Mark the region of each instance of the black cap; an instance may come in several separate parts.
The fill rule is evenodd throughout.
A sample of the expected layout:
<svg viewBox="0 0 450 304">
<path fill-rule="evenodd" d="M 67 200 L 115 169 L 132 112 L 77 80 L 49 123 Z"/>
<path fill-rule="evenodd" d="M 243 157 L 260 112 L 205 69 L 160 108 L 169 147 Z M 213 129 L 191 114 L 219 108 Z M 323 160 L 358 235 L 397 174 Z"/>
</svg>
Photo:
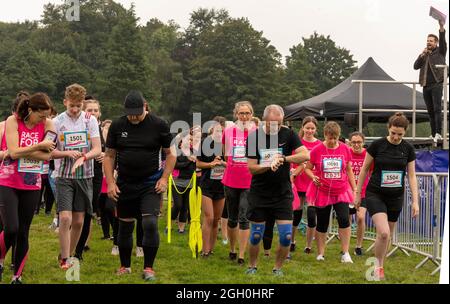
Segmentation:
<svg viewBox="0 0 450 304">
<path fill-rule="evenodd" d="M 124 106 L 124 111 L 126 115 L 142 115 L 144 110 L 143 108 L 144 106 L 144 98 L 141 92 L 133 90 L 128 93 L 128 94 L 125 99 Z"/>
</svg>

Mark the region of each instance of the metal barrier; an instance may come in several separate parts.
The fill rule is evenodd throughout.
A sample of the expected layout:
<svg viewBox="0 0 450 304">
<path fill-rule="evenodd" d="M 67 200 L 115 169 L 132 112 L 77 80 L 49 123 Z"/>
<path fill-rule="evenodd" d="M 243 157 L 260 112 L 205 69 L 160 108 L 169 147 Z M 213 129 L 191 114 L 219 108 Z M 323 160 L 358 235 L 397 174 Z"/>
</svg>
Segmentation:
<svg viewBox="0 0 450 304">
<path fill-rule="evenodd" d="M 425 257 L 416 267 L 416 269 L 420 268 L 428 261 L 433 262 L 437 267 L 430 275 L 436 274 L 440 269 L 442 243 L 444 228 L 444 218 L 446 203 L 446 192 L 448 180 L 448 173 L 416 173 L 418 181 L 418 187 L 420 210 L 419 216 L 414 220 L 411 215 L 411 193 L 409 187 L 408 179 L 406 179 L 405 198 L 404 206 L 397 223 L 396 228 L 392 237 L 392 243 L 393 249 L 387 254 L 387 258 L 395 252 L 399 250 L 410 256 L 410 251 Z M 366 215 L 366 228 L 364 239 L 373 242 L 367 251 L 370 251 L 374 246 L 376 238 L 376 231 L 372 221 L 368 213 Z M 330 217 L 329 237 L 327 243 L 337 237 L 338 233 L 338 226 L 333 212 Z M 352 229 L 352 237 L 356 237 L 356 233 Z"/>
<path fill-rule="evenodd" d="M 418 139 L 425 140 L 429 138 L 425 137 L 420 138 L 416 136 L 416 113 L 427 113 L 427 110 L 417 110 L 416 93 L 416 88 L 419 83 L 417 82 L 394 81 L 388 80 L 352 80 L 352 83 L 359 83 L 359 122 L 358 126 L 359 132 L 363 132 L 363 113 L 387 113 L 391 112 L 394 113 L 400 111 L 406 113 L 412 113 L 412 137 L 406 137 L 403 139 L 410 139 L 414 140 Z M 412 108 L 400 110 L 398 109 L 372 109 L 363 107 L 363 84 L 399 84 L 412 85 Z M 443 127 L 442 131 L 443 143 L 443 148 L 448 150 L 449 146 L 447 117 L 448 115 L 448 88 L 447 71 L 448 67 L 445 65 L 436 65 L 437 68 L 443 69 L 444 76 L 443 89 Z M 380 138 L 378 137 L 366 137 L 366 140 L 370 140 Z"/>
</svg>

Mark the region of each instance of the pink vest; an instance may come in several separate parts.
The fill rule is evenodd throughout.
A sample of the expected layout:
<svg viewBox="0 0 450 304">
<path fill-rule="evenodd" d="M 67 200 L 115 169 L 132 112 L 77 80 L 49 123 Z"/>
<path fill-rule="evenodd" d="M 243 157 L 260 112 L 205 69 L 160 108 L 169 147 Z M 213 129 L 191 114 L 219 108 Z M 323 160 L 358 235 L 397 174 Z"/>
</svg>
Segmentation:
<svg viewBox="0 0 450 304">
<path fill-rule="evenodd" d="M 223 184 L 228 187 L 242 189 L 249 189 L 251 184 L 252 176 L 248 168 L 247 159 L 245 156 L 245 150 L 248 134 L 254 131 L 256 128 L 246 131 L 242 131 L 235 126 L 225 129 L 222 139 L 222 143 L 225 147 L 225 151 L 227 158 L 227 164 L 222 181 Z"/>
<path fill-rule="evenodd" d="M 0 185 L 21 190 L 41 190 L 41 174 L 33 173 L 18 172 L 18 159 L 13 160 L 9 157 L 0 164 Z M 36 144 L 42 141 L 44 137 L 45 126 L 45 122 L 39 123 L 32 129 L 27 128 L 21 119 L 17 119 L 19 139 L 19 147 L 28 147 Z M 6 135 L 6 125 L 5 127 L 5 133 L 1 142 L 1 150 L 7 150 Z"/>
</svg>

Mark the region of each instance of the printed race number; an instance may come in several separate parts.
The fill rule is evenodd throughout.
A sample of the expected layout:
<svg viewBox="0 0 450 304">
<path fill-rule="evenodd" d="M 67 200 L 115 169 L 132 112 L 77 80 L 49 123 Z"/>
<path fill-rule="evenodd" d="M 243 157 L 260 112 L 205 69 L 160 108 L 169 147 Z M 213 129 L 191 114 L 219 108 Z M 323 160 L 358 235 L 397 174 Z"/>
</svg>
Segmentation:
<svg viewBox="0 0 450 304">
<path fill-rule="evenodd" d="M 66 149 L 71 149 L 89 147 L 88 139 L 88 135 L 87 131 L 78 131 L 76 132 L 64 132 L 64 145 Z"/>
<path fill-rule="evenodd" d="M 18 162 L 18 172 L 37 173 L 42 173 L 43 171 L 44 162 L 36 160 L 30 159 L 21 158 Z"/>
<path fill-rule="evenodd" d="M 403 173 L 402 171 L 384 171 L 383 169 L 381 177 L 381 187 L 394 188 L 402 187 Z"/>
</svg>

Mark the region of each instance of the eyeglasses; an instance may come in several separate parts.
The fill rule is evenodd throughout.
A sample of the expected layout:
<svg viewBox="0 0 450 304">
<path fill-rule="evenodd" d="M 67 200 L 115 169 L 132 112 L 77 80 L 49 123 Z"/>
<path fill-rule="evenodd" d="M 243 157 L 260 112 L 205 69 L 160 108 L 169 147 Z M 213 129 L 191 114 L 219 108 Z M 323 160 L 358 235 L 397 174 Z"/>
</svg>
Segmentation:
<svg viewBox="0 0 450 304">
<path fill-rule="evenodd" d="M 246 115 L 244 116 L 248 116 L 252 114 L 251 112 L 239 112 L 238 115 L 242 116 Z"/>
</svg>

